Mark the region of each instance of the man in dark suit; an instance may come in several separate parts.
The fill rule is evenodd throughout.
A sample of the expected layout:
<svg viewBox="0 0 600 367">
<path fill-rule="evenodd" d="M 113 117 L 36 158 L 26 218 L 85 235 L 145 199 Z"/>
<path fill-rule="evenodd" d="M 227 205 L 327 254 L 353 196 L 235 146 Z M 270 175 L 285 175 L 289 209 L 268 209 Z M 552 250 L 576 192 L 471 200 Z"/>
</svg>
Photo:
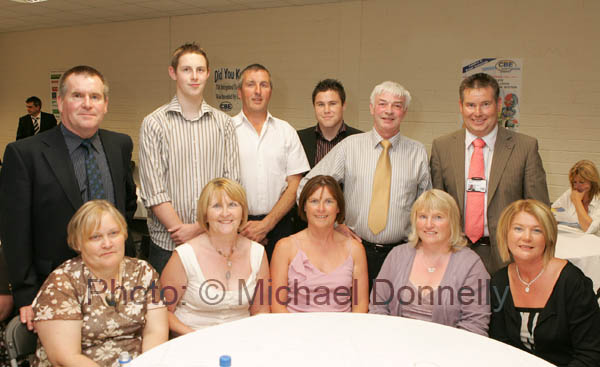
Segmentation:
<svg viewBox="0 0 600 367">
<path fill-rule="evenodd" d="M 48 130 L 57 125 L 57 122 L 53 114 L 41 112 L 42 102 L 37 96 L 31 96 L 26 101 L 26 106 L 28 114 L 19 118 L 19 122 L 16 139 L 17 140 L 32 136 L 38 133 Z"/>
<path fill-rule="evenodd" d="M 66 227 L 72 216 L 83 203 L 94 198 L 103 198 L 112 202 L 127 219 L 131 219 L 136 208 L 136 195 L 130 164 L 133 143 L 129 135 L 98 129 L 108 107 L 108 87 L 102 75 L 96 70 L 88 66 L 77 66 L 64 73 L 59 83 L 58 107 L 61 114 L 62 124 L 44 133 L 7 145 L 4 156 L 4 166 L 0 174 L 0 236 L 7 260 L 15 303 L 20 312 L 21 319 L 31 330 L 33 314 L 31 303 L 48 274 L 64 261 L 77 255 L 68 246 L 66 240 Z M 86 170 L 90 170 L 100 177 L 93 185 L 89 185 Z"/>
<path fill-rule="evenodd" d="M 549 199 L 546 178 L 536 139 L 498 126 L 498 113 L 502 105 L 497 81 L 488 74 L 480 73 L 464 79 L 459 89 L 460 98 L 459 105 L 463 118 L 465 128 L 433 140 L 430 164 L 433 187 L 444 190 L 454 197 L 459 207 L 463 221 L 465 234 L 472 249 L 480 255 L 489 273 L 492 274 L 503 265 L 498 255 L 496 244 L 496 228 L 502 210 L 511 203 L 520 199 L 538 199 L 549 206 Z M 481 166 L 481 172 L 474 174 L 469 168 Z"/>
<path fill-rule="evenodd" d="M 345 101 L 346 97 L 344 88 L 340 81 L 332 79 L 327 79 L 319 81 L 315 87 L 312 94 L 312 100 L 318 125 L 297 131 L 299 136 L 311 168 L 315 166 L 334 146 L 348 136 L 363 132 L 345 124 L 343 118 L 343 113 L 345 109 Z"/>
</svg>

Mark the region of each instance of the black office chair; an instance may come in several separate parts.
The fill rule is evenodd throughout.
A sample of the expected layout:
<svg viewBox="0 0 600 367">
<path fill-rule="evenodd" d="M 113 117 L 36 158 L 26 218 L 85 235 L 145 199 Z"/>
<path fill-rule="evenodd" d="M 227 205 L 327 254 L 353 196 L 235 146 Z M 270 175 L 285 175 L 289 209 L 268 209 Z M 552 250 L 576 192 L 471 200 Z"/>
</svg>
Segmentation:
<svg viewBox="0 0 600 367">
<path fill-rule="evenodd" d="M 19 316 L 14 316 L 10 321 L 6 327 L 5 334 L 5 340 L 8 353 L 10 359 L 11 367 L 18 367 L 17 362 L 19 358 L 25 357 L 35 353 L 37 345 L 37 335 L 33 332 L 28 330 L 25 324 L 21 323 Z"/>
</svg>

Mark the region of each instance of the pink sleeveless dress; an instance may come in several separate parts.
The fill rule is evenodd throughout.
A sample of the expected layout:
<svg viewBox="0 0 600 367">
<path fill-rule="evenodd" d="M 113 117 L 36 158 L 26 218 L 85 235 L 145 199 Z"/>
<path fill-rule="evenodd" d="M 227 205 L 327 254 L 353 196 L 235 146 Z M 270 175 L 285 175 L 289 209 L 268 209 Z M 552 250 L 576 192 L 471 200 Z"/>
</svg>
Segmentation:
<svg viewBox="0 0 600 367">
<path fill-rule="evenodd" d="M 323 273 L 312 264 L 304 252 L 299 248 L 296 255 L 290 264 L 288 270 L 288 303 L 287 308 L 289 312 L 350 312 L 352 304 L 352 292 L 357 290 L 355 286 L 353 289 L 353 259 L 350 253 L 346 260 L 336 269 L 328 273 Z"/>
</svg>

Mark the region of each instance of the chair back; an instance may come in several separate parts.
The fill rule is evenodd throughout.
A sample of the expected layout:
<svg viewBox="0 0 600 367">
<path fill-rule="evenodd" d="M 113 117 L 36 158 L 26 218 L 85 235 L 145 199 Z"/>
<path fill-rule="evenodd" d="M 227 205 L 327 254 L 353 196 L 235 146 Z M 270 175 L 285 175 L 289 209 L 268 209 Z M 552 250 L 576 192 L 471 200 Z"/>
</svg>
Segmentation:
<svg viewBox="0 0 600 367">
<path fill-rule="evenodd" d="M 34 354 L 36 350 L 38 336 L 33 332 L 28 330 L 26 324 L 22 324 L 18 315 L 12 318 L 6 327 L 5 332 L 5 338 L 6 346 L 12 367 L 17 367 L 17 360 L 22 357 Z"/>
</svg>

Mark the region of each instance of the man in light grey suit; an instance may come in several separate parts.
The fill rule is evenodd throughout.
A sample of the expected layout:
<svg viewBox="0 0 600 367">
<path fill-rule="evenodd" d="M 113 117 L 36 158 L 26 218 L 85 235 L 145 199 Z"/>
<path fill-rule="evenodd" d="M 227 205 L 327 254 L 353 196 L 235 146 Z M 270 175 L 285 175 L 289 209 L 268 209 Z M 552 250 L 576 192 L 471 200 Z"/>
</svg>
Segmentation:
<svg viewBox="0 0 600 367">
<path fill-rule="evenodd" d="M 496 245 L 496 228 L 502 210 L 515 200 L 533 198 L 549 205 L 549 199 L 545 173 L 538 149 L 537 139 L 498 127 L 498 113 L 502 105 L 497 81 L 488 74 L 480 73 L 464 79 L 459 88 L 460 98 L 459 104 L 465 128 L 433 140 L 430 164 L 433 187 L 444 190 L 454 197 L 460 209 L 465 231 L 472 249 L 480 255 L 488 271 L 492 274 L 503 265 L 498 255 Z M 482 174 L 471 175 L 470 166 L 477 150 L 483 155 Z M 476 195 L 480 195 L 482 207 L 480 215 L 475 208 Z M 479 217 L 479 226 L 471 223 Z M 482 148 L 477 141 L 481 141 Z"/>
</svg>

